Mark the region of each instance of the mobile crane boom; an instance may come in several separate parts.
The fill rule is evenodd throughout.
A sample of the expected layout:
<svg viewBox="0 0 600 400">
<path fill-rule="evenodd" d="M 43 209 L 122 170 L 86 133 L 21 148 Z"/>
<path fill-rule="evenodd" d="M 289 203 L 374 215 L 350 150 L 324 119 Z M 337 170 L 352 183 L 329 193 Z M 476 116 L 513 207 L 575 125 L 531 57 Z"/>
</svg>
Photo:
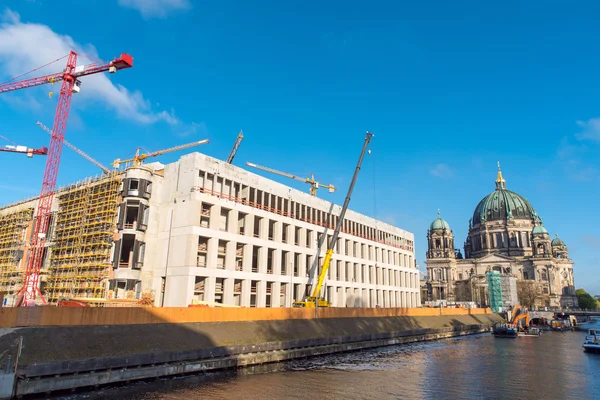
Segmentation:
<svg viewBox="0 0 600 400">
<path fill-rule="evenodd" d="M 351 199 L 351 195 L 353 191 L 363 160 L 367 147 L 374 134 L 367 132 L 360 156 L 351 182 L 334 231 L 332 236 L 328 244 L 328 247 L 318 279 L 317 283 L 312 292 L 311 296 L 307 296 L 305 301 L 298 301 L 293 303 L 293 307 L 302 307 L 306 308 L 321 307 L 328 307 L 332 305 L 320 295 L 324 280 L 328 270 L 335 246 L 344 220 L 345 214 L 348 208 Z"/>
<path fill-rule="evenodd" d="M 227 159 L 227 163 L 230 164 L 232 163 L 235 156 L 237 152 L 244 137 L 243 132 L 241 129 L 240 131 L 233 146 Z"/>
</svg>

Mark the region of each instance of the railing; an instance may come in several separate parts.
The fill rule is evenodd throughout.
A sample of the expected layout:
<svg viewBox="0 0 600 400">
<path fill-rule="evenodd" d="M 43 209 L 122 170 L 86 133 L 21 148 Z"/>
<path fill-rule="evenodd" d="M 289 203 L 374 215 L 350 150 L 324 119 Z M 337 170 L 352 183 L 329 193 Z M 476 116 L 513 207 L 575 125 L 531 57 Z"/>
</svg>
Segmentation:
<svg viewBox="0 0 600 400">
<path fill-rule="evenodd" d="M 332 229 L 336 228 L 331 224 L 327 224 L 327 223 L 306 218 L 297 217 L 294 213 L 290 213 L 277 209 L 243 199 L 242 199 L 219 192 L 204 188 L 205 187 L 196 186 L 190 190 L 192 193 L 196 191 L 239 203 L 255 208 L 260 209 L 280 215 L 296 219 L 316 225 Z M 413 252 L 414 250 L 413 246 L 391 243 L 388 241 L 379 239 L 342 228 L 341 232 L 351 235 L 397 248 Z M 256 233 L 254 237 L 259 237 Z"/>
</svg>

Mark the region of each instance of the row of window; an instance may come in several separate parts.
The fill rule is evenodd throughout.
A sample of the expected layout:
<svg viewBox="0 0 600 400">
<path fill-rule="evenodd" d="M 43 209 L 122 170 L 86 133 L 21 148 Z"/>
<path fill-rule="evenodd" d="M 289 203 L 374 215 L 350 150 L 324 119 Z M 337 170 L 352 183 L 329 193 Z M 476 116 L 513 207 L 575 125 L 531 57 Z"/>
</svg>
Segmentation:
<svg viewBox="0 0 600 400">
<path fill-rule="evenodd" d="M 530 234 L 527 232 L 510 232 L 510 238 L 506 231 L 486 234 L 476 235 L 472 236 L 472 240 L 471 245 L 472 251 L 478 251 L 483 249 L 506 248 L 510 247 L 523 248 L 527 248 L 531 247 L 530 240 Z"/>
<path fill-rule="evenodd" d="M 280 196 L 209 173 L 205 171 L 199 170 L 199 187 L 205 192 L 235 201 L 240 202 L 275 213 L 333 229 L 336 225 L 339 217 L 330 213 Z M 413 241 L 345 218 L 342 224 L 342 231 L 358 236 L 394 246 L 403 246 L 412 251 L 414 245 Z"/>
<path fill-rule="evenodd" d="M 307 285 L 288 282 L 279 283 L 278 291 L 276 287 L 276 282 L 237 279 L 231 278 L 212 278 L 197 276 L 195 279 L 193 300 L 220 303 L 226 303 L 239 306 L 260 307 L 291 307 L 294 299 L 300 299 L 307 295 L 310 289 Z M 333 286 L 327 286 L 324 291 L 326 300 L 332 302 L 333 306 L 342 307 L 414 307 L 418 305 L 418 293 L 396 290 L 348 288 Z M 213 287 L 209 289 L 208 285 L 211 278 Z M 248 296 L 244 300 L 244 293 Z"/>
<path fill-rule="evenodd" d="M 200 227 L 230 232 L 234 232 L 238 234 L 314 249 L 318 247 L 322 240 L 328 241 L 322 244 L 322 248 L 326 248 L 333 235 L 328 233 L 324 238 L 322 232 L 274 220 L 240 212 L 234 213 L 229 209 L 205 202 L 201 202 Z M 343 254 L 347 256 L 404 267 L 414 267 L 413 256 L 396 251 L 339 237 L 334 250 L 336 254 Z M 218 218 L 210 218 L 214 209 L 218 214 Z M 237 222 L 234 227 L 232 217 L 237 215 Z"/>
<path fill-rule="evenodd" d="M 218 240 L 216 265 L 211 268 L 226 269 L 228 264 L 228 246 L 236 245 L 233 263 L 237 271 L 257 272 L 271 274 L 297 276 L 303 275 L 309 276 L 311 271 L 319 270 L 323 263 L 323 257 L 318 257 L 318 264 L 314 264 L 316 260 L 313 255 L 286 251 L 221 240 L 200 236 L 198 241 L 197 260 L 197 267 L 210 267 L 208 261 L 209 251 L 209 241 Z M 382 266 L 348 262 L 332 259 L 327 273 L 328 279 L 341 281 L 371 283 L 394 286 L 399 286 L 415 288 L 418 286 L 418 279 L 416 274 Z M 251 251 L 252 255 L 248 264 L 244 266 L 244 255 L 245 251 Z M 266 265 L 260 265 L 260 260 L 263 256 L 262 252 L 266 252 Z"/>
</svg>

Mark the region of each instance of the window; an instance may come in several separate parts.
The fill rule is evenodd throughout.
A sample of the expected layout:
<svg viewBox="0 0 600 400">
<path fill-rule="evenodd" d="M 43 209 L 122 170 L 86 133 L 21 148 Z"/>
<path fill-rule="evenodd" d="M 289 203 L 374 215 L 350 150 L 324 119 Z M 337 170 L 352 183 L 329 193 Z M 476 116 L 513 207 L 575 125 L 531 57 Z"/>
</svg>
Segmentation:
<svg viewBox="0 0 600 400">
<path fill-rule="evenodd" d="M 137 180 L 131 179 L 129 182 L 129 190 L 138 190 L 139 188 L 139 181 Z"/>
<path fill-rule="evenodd" d="M 119 268 L 132 268 L 134 261 L 132 257 L 134 249 L 135 241 L 135 234 L 124 234 L 122 239 L 120 252 L 119 257 Z"/>
<path fill-rule="evenodd" d="M 207 257 L 208 241 L 209 239 L 205 237 L 199 237 L 198 243 L 197 254 L 197 266 L 200 267 L 206 267 L 207 265 Z"/>
<path fill-rule="evenodd" d="M 145 248 L 146 244 L 144 243 L 140 243 L 139 249 L 138 262 L 139 264 L 143 264 L 144 260 L 145 252 Z"/>
<path fill-rule="evenodd" d="M 228 229 L 228 222 L 229 210 L 223 208 L 221 211 L 220 216 L 219 225 L 219 229 L 222 231 L 227 231 Z"/>
</svg>

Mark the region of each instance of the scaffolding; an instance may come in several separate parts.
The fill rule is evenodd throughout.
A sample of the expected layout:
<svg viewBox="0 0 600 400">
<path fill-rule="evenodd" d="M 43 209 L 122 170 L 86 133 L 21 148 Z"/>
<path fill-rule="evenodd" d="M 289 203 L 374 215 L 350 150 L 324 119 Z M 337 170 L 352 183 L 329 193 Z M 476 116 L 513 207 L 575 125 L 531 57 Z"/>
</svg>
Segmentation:
<svg viewBox="0 0 600 400">
<path fill-rule="evenodd" d="M 22 287 L 24 267 L 22 267 L 25 258 L 27 239 L 27 232 L 33 218 L 34 208 L 25 208 L 20 210 L 5 214 L 0 217 L 0 291 L 8 295 L 12 295 Z"/>
<path fill-rule="evenodd" d="M 500 277 L 500 273 L 497 271 L 487 271 L 486 275 L 488 286 L 490 303 L 490 307 L 494 313 L 500 312 L 503 305 L 502 294 L 502 286 Z"/>
<path fill-rule="evenodd" d="M 115 173 L 103 178 L 81 182 L 66 189 L 58 196 L 58 211 L 55 218 L 56 222 L 51 244 L 48 269 L 49 273 L 46 280 L 45 295 L 48 303 L 56 303 L 62 298 L 92 298 L 99 299 L 106 298 L 112 265 L 110 259 L 116 225 L 121 179 L 120 175 Z"/>
</svg>

